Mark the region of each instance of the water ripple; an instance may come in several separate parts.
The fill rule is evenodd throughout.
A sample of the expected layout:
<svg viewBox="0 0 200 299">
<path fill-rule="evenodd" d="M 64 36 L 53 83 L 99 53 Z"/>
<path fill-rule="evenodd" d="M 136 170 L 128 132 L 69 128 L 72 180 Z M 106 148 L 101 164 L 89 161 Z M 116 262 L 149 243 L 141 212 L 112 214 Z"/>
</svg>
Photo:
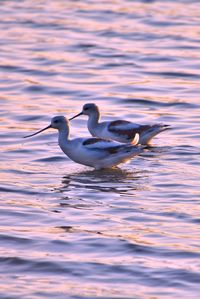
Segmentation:
<svg viewBox="0 0 200 299">
<path fill-rule="evenodd" d="M 131 1 L 61 1 L 25 1 L 2 1 L 0 16 L 1 41 L 0 118 L 1 155 L 0 160 L 1 194 L 0 259 L 1 299 L 31 298 L 108 299 L 157 298 L 162 299 L 199 297 L 199 205 L 199 140 L 200 80 L 199 21 L 198 0 L 164 1 L 145 0 Z M 172 128 L 160 134 L 152 140 L 152 146 L 145 150 L 143 154 L 117 169 L 97 171 L 72 162 L 60 150 L 57 144 L 57 132 L 52 130 L 28 140 L 21 137 L 46 126 L 54 115 L 74 116 L 86 102 L 94 102 L 98 104 L 102 113 L 102 120 L 125 119 L 138 123 L 167 123 Z M 71 123 L 71 138 L 90 135 L 87 129 L 87 118 L 83 116 Z"/>
</svg>

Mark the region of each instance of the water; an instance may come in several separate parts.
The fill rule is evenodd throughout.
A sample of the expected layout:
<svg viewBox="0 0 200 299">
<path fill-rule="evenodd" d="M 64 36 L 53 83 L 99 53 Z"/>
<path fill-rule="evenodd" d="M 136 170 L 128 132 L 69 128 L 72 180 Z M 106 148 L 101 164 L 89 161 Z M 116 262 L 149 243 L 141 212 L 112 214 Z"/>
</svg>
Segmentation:
<svg viewBox="0 0 200 299">
<path fill-rule="evenodd" d="M 0 64 L 1 73 L 0 86 L 1 149 L 0 162 L 1 191 L 0 232 L 0 299 L 66 298 L 73 299 L 103 298 L 107 299 L 174 298 L 198 298 L 200 290 L 200 257 L 199 234 L 200 212 L 199 208 L 200 198 L 199 184 L 200 72 L 199 1 L 121 1 L 117 0 L 95 1 L 67 1 L 61 0 L 49 1 L 1 1 L 0 18 L 1 39 L 0 44 L 1 57 Z M 58 149 L 56 132 L 51 130 L 28 140 L 22 140 L 23 136 L 47 126 L 52 116 L 63 114 L 69 117 L 79 112 L 85 102 L 95 102 L 100 106 L 104 120 L 122 118 L 141 123 L 163 122 L 171 125 L 173 129 L 159 135 L 154 141 L 154 148 L 117 170 L 98 171 L 73 163 Z M 85 116 L 72 121 L 71 136 L 88 136 Z"/>
</svg>

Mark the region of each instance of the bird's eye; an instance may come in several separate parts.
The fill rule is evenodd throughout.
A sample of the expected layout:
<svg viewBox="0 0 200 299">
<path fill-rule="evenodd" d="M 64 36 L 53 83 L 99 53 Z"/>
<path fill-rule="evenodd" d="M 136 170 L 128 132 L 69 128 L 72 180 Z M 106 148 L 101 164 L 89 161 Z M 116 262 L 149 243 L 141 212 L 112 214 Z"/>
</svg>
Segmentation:
<svg viewBox="0 0 200 299">
<path fill-rule="evenodd" d="M 84 110 L 88 110 L 90 108 L 87 107 L 85 108 L 84 109 Z"/>
<path fill-rule="evenodd" d="M 55 120 L 54 123 L 59 123 L 59 120 Z"/>
</svg>

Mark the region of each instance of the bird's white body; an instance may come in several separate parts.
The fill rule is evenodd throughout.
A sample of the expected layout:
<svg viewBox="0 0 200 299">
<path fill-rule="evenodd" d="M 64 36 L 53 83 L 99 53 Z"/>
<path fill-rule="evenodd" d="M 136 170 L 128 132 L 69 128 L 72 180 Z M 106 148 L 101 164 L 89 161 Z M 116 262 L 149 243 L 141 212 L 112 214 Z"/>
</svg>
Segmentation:
<svg viewBox="0 0 200 299">
<path fill-rule="evenodd" d="M 152 138 L 159 133 L 167 129 L 169 126 L 161 124 L 147 125 L 141 125 L 133 123 L 128 121 L 122 120 L 110 121 L 100 122 L 100 112 L 98 108 L 95 104 L 84 104 L 82 112 L 70 119 L 72 119 L 82 114 L 88 115 L 88 120 L 87 125 L 88 129 L 92 136 L 102 138 L 111 139 L 119 142 L 124 143 L 140 144 L 145 145 L 149 144 Z"/>
<path fill-rule="evenodd" d="M 124 126 L 123 124 L 119 125 L 116 125 L 116 130 L 114 131 L 110 130 L 110 129 L 112 122 L 108 121 L 103 122 L 99 122 L 99 120 L 96 116 L 95 114 L 91 114 L 88 119 L 87 126 L 90 133 L 93 137 L 97 137 L 102 138 L 114 140 L 123 143 L 127 143 L 127 139 L 126 135 L 120 134 L 120 132 L 119 130 L 124 130 L 131 129 L 131 127 L 128 123 Z M 137 144 L 139 141 L 139 139 L 137 135 L 135 134 L 133 135 L 130 142 L 128 143 Z M 118 129 L 118 133 L 117 132 Z"/>
<path fill-rule="evenodd" d="M 71 140 L 65 141 L 59 137 L 59 145 L 63 152 L 72 160 L 77 163 L 92 167 L 96 168 L 94 169 L 109 168 L 115 166 L 121 163 L 129 160 L 135 156 L 141 153 L 143 151 L 138 147 L 132 147 L 119 144 L 105 140 L 102 140 L 98 138 L 79 138 Z M 91 140 L 92 144 L 88 144 Z"/>
<path fill-rule="evenodd" d="M 51 125 L 34 134 L 27 136 L 28 137 L 35 135 L 40 132 L 45 130 L 50 127 L 58 129 L 58 142 L 61 149 L 70 159 L 77 163 L 92 167 L 96 169 L 108 168 L 112 167 L 129 160 L 143 151 L 141 147 L 135 146 L 128 144 L 122 144 L 114 141 L 97 138 L 83 138 L 69 139 L 69 123 L 67 119 L 63 116 L 56 116 L 51 121 Z"/>
</svg>

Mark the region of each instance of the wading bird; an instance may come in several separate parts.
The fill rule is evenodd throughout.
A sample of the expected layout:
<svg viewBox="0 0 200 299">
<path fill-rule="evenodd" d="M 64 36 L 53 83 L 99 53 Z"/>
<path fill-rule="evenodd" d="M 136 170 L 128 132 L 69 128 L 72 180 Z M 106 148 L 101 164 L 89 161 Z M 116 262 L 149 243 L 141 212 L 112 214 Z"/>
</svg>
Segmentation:
<svg viewBox="0 0 200 299">
<path fill-rule="evenodd" d="M 96 169 L 108 168 L 112 167 L 129 160 L 143 151 L 142 147 L 136 146 L 129 144 L 123 144 L 113 141 L 100 138 L 81 138 L 69 139 L 69 130 L 70 132 L 69 121 L 63 116 L 56 116 L 51 119 L 51 124 L 39 131 L 30 135 L 23 137 L 26 138 L 31 137 L 44 131 L 50 128 L 58 129 L 58 143 L 62 151 L 72 160 L 80 164 L 92 167 Z"/>
<path fill-rule="evenodd" d="M 88 117 L 87 127 L 92 136 L 101 138 L 110 139 L 123 143 L 129 143 L 136 144 L 149 145 L 152 138 L 159 133 L 169 128 L 169 125 L 159 124 L 147 125 L 143 125 L 137 124 L 124 120 L 119 120 L 99 122 L 100 118 L 100 113 L 99 109 L 97 105 L 93 103 L 86 103 L 83 107 L 81 112 L 68 120 L 71 120 L 81 115 L 87 115 Z M 137 139 L 139 135 L 139 140 Z"/>
</svg>

